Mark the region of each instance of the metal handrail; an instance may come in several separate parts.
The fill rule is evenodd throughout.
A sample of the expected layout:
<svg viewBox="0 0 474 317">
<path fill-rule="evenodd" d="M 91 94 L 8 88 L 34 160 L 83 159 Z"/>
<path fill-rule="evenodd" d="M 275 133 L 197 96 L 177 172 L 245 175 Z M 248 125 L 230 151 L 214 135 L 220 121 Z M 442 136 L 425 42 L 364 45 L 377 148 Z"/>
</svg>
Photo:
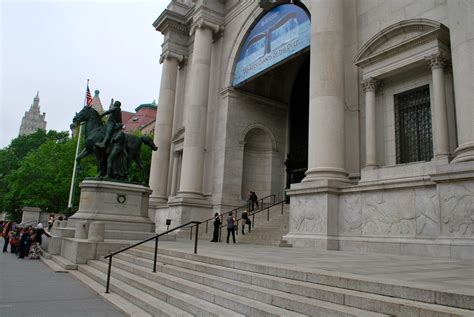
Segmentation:
<svg viewBox="0 0 474 317">
<path fill-rule="evenodd" d="M 105 259 L 109 258 L 108 271 L 107 276 L 106 289 L 106 293 L 109 293 L 109 288 L 111 271 L 112 259 L 113 256 L 145 243 L 154 239 L 155 239 L 154 261 L 153 270 L 154 274 L 156 272 L 157 252 L 158 245 L 158 241 L 159 237 L 167 234 L 191 224 L 196 224 L 196 231 L 194 249 L 194 254 L 197 254 L 197 244 L 198 240 L 199 224 L 202 222 L 196 221 L 191 221 L 164 232 L 148 238 L 139 242 L 104 256 L 104 260 Z"/>
<path fill-rule="evenodd" d="M 242 205 L 231 210 L 226 212 L 224 212 L 218 215 L 221 219 L 222 223 L 224 219 L 224 216 L 228 214 L 230 212 L 234 213 L 237 215 L 238 210 L 242 208 L 248 208 L 249 206 L 249 202 L 245 203 L 247 204 Z M 268 198 L 272 197 L 273 199 L 273 203 L 275 203 L 276 198 L 276 194 L 272 194 L 265 196 L 257 200 L 257 204 L 259 200 L 261 202 L 260 206 L 262 206 L 261 209 L 263 209 L 263 201 Z M 208 227 L 209 221 L 216 219 L 214 218 L 216 217 L 212 217 L 202 221 L 201 223 L 205 223 L 206 227 L 205 228 L 205 232 L 207 235 L 208 231 Z M 193 231 L 193 227 L 195 226 L 191 226 L 190 229 L 190 239 L 192 239 Z"/>
<path fill-rule="evenodd" d="M 248 215 L 248 216 L 252 216 L 252 228 L 254 228 L 255 224 L 255 214 L 257 214 L 265 210 L 267 211 L 267 221 L 271 220 L 270 219 L 270 208 L 275 207 L 273 206 L 281 205 L 281 214 L 285 213 L 284 212 L 284 205 L 286 204 L 286 200 L 281 200 L 283 201 L 278 202 L 266 207 L 256 211 Z M 223 227 L 227 227 L 227 223 L 223 224 L 219 227 L 219 241 L 221 241 L 222 229 Z M 243 219 L 241 218 L 237 218 L 236 220 L 236 224 L 233 228 L 237 227 L 237 229 L 238 229 L 239 225 L 239 221 Z M 238 234 L 238 230 L 237 230 L 236 231 L 237 236 Z"/>
</svg>

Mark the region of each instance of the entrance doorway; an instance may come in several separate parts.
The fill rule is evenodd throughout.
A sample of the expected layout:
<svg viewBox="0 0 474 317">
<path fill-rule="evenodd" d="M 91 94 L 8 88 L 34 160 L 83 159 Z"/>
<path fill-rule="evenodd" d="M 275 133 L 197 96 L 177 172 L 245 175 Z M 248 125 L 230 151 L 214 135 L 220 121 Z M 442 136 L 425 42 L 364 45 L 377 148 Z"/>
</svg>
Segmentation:
<svg viewBox="0 0 474 317">
<path fill-rule="evenodd" d="M 301 65 L 293 85 L 289 104 L 288 123 L 289 143 L 287 157 L 285 164 L 287 173 L 286 188 L 289 188 L 292 183 L 299 183 L 304 178 L 308 165 L 308 137 L 309 115 L 309 77 L 310 67 L 309 54 L 307 54 L 304 61 Z"/>
</svg>

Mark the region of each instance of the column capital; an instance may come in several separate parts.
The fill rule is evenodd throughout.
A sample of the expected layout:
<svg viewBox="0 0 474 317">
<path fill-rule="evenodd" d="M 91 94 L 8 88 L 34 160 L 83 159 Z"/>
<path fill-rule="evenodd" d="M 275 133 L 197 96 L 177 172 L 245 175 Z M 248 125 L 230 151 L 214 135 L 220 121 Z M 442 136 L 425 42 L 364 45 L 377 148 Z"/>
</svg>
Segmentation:
<svg viewBox="0 0 474 317">
<path fill-rule="evenodd" d="M 187 56 L 183 55 L 167 50 L 165 52 L 164 50 L 160 57 L 160 64 L 167 60 L 173 59 L 176 60 L 179 66 L 183 64 L 187 61 Z"/>
<path fill-rule="evenodd" d="M 212 31 L 213 35 L 218 37 L 224 32 L 223 19 L 219 13 L 201 5 L 196 11 L 193 16 L 193 19 L 190 30 L 191 37 L 195 32 L 197 28 L 206 28 Z"/>
<path fill-rule="evenodd" d="M 443 68 L 449 64 L 449 60 L 444 54 L 438 53 L 436 53 L 425 57 L 425 59 L 431 68 L 432 69 Z"/>
<path fill-rule="evenodd" d="M 379 84 L 379 82 L 373 78 L 371 77 L 368 78 L 363 80 L 361 83 L 362 88 L 364 92 L 373 91 L 375 91 Z"/>
</svg>

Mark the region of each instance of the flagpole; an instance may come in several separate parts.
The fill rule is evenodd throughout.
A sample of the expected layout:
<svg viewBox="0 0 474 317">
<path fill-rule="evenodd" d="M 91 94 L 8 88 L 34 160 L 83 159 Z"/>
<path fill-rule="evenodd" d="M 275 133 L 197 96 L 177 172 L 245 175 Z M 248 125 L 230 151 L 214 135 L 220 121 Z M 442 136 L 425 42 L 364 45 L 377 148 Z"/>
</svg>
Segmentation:
<svg viewBox="0 0 474 317">
<path fill-rule="evenodd" d="M 75 155 L 74 160 L 73 172 L 71 182 L 69 196 L 68 204 L 68 208 L 72 208 L 73 199 L 75 186 L 75 181 L 77 169 L 77 162 L 76 158 L 77 158 L 79 152 L 81 136 L 82 132 L 82 124 L 80 124 L 79 129 Z M 84 107 L 87 103 L 87 90 L 89 86 L 89 79 L 87 79 L 86 94 L 84 100 Z"/>
</svg>

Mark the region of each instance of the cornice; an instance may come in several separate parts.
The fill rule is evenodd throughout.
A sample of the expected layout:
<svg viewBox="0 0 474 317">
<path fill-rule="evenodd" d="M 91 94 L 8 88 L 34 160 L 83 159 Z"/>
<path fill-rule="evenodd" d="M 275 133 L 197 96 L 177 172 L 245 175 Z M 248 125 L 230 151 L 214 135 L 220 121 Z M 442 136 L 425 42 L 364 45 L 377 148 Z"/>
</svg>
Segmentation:
<svg viewBox="0 0 474 317">
<path fill-rule="evenodd" d="M 168 9 L 165 9 L 161 15 L 157 19 L 153 24 L 156 30 L 160 32 L 165 35 L 170 32 L 175 32 L 187 35 L 189 34 L 189 27 L 184 16 Z"/>
</svg>

